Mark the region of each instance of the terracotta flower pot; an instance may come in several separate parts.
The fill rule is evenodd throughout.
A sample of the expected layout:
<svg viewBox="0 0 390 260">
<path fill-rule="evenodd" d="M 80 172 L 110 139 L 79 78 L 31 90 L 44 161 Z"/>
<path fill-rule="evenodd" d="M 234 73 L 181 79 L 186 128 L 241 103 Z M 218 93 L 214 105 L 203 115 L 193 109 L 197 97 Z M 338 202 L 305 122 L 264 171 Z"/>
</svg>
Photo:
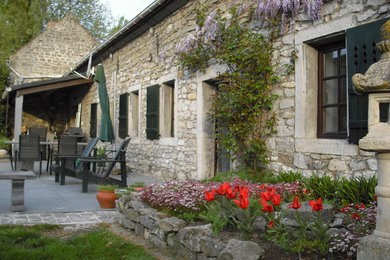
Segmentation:
<svg viewBox="0 0 390 260">
<path fill-rule="evenodd" d="M 111 191 L 99 191 L 96 195 L 96 197 L 102 209 L 103 208 L 115 208 L 115 200 L 118 199 L 113 190 Z"/>
</svg>

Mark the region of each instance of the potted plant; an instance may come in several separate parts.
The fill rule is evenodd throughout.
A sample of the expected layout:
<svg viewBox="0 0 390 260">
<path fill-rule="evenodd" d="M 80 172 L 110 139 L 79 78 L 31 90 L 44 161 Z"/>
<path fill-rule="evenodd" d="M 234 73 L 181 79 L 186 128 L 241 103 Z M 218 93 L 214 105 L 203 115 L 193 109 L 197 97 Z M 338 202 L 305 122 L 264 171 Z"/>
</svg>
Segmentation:
<svg viewBox="0 0 390 260">
<path fill-rule="evenodd" d="M 102 209 L 103 208 L 115 208 L 115 200 L 119 198 L 115 195 L 115 190 L 119 187 L 116 185 L 99 185 L 98 188 L 98 192 L 96 195 L 96 197 Z"/>
</svg>

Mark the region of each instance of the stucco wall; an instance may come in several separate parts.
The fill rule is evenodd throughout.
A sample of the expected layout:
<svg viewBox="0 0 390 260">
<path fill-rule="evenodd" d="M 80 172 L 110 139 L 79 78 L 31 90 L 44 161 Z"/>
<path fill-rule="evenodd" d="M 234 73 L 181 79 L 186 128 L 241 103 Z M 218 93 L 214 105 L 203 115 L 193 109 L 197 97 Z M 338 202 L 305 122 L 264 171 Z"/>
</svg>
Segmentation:
<svg viewBox="0 0 390 260">
<path fill-rule="evenodd" d="M 213 64 L 205 73 L 190 73 L 186 71 L 179 71 L 175 65 L 162 64 L 158 52 L 165 51 L 170 57 L 175 50 L 175 45 L 195 29 L 195 14 L 194 9 L 197 3 L 210 3 L 210 10 L 218 8 L 223 12 L 232 5 L 229 1 L 209 1 L 191 1 L 185 6 L 123 48 L 115 52 L 107 59 L 103 61 L 111 103 L 111 112 L 117 129 L 118 123 L 119 95 L 128 92 L 139 91 L 139 136 L 133 136 L 127 153 L 128 164 L 133 171 L 168 179 L 200 179 L 212 176 L 214 152 L 208 143 L 212 138 L 209 132 L 210 128 L 205 117 L 205 109 L 208 98 L 205 94 L 213 92 L 204 85 L 204 81 L 214 78 L 224 68 Z M 271 161 L 269 168 L 275 171 L 288 170 L 298 170 L 308 174 L 313 173 L 349 176 L 361 174 L 374 175 L 377 167 L 373 154 L 360 151 L 357 146 L 348 144 L 346 140 L 319 139 L 306 133 L 302 129 L 311 127 L 310 116 L 305 115 L 305 111 L 317 103 L 316 97 L 307 95 L 307 87 L 303 80 L 304 75 L 303 67 L 304 59 L 302 49 L 305 41 L 389 16 L 390 4 L 384 0 L 369 1 L 326 1 L 323 20 L 313 22 L 304 14 L 300 15 L 293 31 L 278 40 L 275 44 L 276 50 L 274 60 L 277 64 L 293 64 L 296 71 L 283 78 L 274 87 L 274 92 L 280 96 L 275 104 L 278 134 L 269 139 L 269 143 Z M 155 84 L 159 84 L 175 79 L 175 137 L 150 141 L 146 139 L 146 88 Z M 98 102 L 97 89 L 93 87 L 83 102 L 83 127 L 88 133 L 90 113 L 90 103 Z M 293 53 L 297 54 L 297 59 L 291 63 Z M 280 73 L 285 72 L 281 66 Z"/>
</svg>

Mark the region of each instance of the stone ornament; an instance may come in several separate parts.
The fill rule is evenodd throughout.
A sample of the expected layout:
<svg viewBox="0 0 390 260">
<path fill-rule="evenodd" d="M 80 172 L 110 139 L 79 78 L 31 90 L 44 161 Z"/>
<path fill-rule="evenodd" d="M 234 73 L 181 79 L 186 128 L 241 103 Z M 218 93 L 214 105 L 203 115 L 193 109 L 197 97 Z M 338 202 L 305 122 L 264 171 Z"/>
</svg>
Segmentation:
<svg viewBox="0 0 390 260">
<path fill-rule="evenodd" d="M 381 59 L 377 62 L 371 65 L 364 75 L 359 73 L 352 76 L 352 80 L 355 92 L 360 93 L 369 92 L 373 92 L 390 91 L 390 20 L 388 20 L 381 28 L 380 34 L 382 41 L 377 44 L 376 47 L 382 54 Z"/>
</svg>

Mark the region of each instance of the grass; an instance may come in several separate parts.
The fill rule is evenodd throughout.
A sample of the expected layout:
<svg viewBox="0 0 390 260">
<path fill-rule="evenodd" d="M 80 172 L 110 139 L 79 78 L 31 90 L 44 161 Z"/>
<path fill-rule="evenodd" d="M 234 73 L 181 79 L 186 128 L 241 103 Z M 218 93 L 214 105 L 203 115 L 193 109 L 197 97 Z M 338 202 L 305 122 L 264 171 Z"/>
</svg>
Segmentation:
<svg viewBox="0 0 390 260">
<path fill-rule="evenodd" d="M 75 236 L 63 239 L 53 237 L 45 236 L 44 233 L 52 231 L 61 227 L 50 225 L 22 226 L 8 225 L 6 226 L 0 226 L 0 259 L 5 260 L 10 259 L 14 260 L 23 259 L 92 259 L 140 259 L 142 260 L 155 259 L 146 253 L 142 247 L 134 245 L 130 243 L 102 228 L 101 228 Z"/>
</svg>

